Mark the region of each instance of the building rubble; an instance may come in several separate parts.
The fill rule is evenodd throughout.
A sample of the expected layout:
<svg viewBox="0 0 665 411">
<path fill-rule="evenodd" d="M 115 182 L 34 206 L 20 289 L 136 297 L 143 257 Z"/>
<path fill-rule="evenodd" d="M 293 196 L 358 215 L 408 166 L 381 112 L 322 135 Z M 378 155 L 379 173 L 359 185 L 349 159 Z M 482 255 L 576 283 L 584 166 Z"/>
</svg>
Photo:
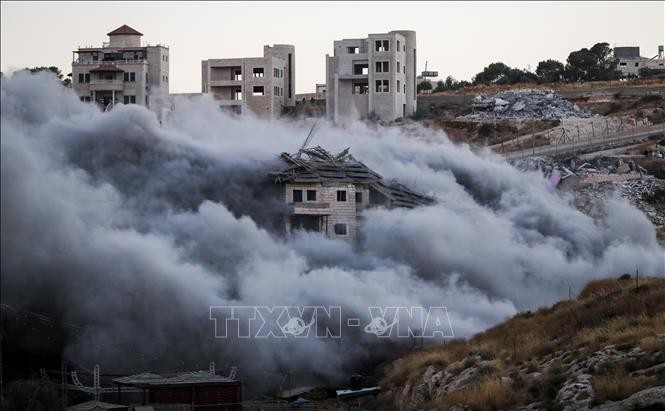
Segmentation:
<svg viewBox="0 0 665 411">
<path fill-rule="evenodd" d="M 571 117 L 588 118 L 594 115 L 589 111 L 571 103 L 552 90 L 528 89 L 508 90 L 492 95 L 479 94 L 474 97 L 472 104 L 473 113 L 465 117 L 479 119 L 508 118 L 525 117 L 549 119 L 559 119 Z"/>
<path fill-rule="evenodd" d="M 523 171 L 538 170 L 546 176 L 551 187 L 573 193 L 575 207 L 594 218 L 602 216 L 604 199 L 616 195 L 620 196 L 642 211 L 655 226 L 665 225 L 665 206 L 656 199 L 665 193 L 665 181 L 648 174 L 645 169 L 633 161 L 625 162 L 621 159 L 608 157 L 592 159 L 587 162 L 574 158 L 563 161 L 558 161 L 549 157 L 533 157 L 524 159 L 519 159 L 512 162 L 515 167 Z"/>
</svg>

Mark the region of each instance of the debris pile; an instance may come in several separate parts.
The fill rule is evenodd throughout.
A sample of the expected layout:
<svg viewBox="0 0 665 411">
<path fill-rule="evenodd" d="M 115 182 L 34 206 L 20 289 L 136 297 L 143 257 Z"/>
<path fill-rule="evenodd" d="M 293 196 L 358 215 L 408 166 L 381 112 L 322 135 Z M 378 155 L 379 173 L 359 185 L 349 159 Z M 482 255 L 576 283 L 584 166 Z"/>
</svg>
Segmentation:
<svg viewBox="0 0 665 411">
<path fill-rule="evenodd" d="M 546 176 L 551 187 L 573 191 L 575 207 L 594 218 L 600 217 L 603 212 L 603 203 L 606 198 L 617 195 L 625 199 L 645 214 L 652 223 L 658 226 L 665 225 L 665 207 L 662 207 L 662 202 L 652 201 L 656 193 L 665 192 L 665 181 L 648 174 L 644 168 L 632 161 L 625 162 L 621 159 L 605 158 L 599 158 L 577 165 L 581 161 L 575 158 L 565 161 L 557 161 L 548 157 L 533 157 L 514 161 L 513 165 L 522 171 L 533 170 L 538 170 Z"/>
<path fill-rule="evenodd" d="M 588 118 L 592 116 L 591 112 L 567 101 L 553 91 L 536 89 L 522 89 L 520 90 L 507 90 L 494 95 L 479 94 L 475 96 L 472 103 L 473 113 L 467 117 L 480 119 L 526 117 L 550 119 L 559 119 L 573 117 Z"/>
</svg>

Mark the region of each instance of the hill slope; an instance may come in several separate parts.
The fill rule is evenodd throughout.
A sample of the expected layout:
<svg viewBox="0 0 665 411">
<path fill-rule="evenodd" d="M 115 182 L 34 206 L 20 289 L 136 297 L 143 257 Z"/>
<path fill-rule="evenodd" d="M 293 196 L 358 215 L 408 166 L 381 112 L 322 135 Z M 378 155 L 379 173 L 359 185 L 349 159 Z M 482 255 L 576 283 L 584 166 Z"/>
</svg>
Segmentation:
<svg viewBox="0 0 665 411">
<path fill-rule="evenodd" d="M 595 408 L 606 410 L 635 409 L 660 409 L 665 406 L 665 279 L 640 279 L 639 286 L 633 278 L 597 280 L 589 283 L 575 300 L 563 301 L 537 311 L 521 313 L 501 324 L 475 336 L 467 341 L 458 340 L 416 352 L 394 362 L 387 368 L 382 384 L 387 389 L 380 398 L 381 406 L 404 410 L 427 409 L 449 410 L 550 409 L 573 410 Z"/>
</svg>

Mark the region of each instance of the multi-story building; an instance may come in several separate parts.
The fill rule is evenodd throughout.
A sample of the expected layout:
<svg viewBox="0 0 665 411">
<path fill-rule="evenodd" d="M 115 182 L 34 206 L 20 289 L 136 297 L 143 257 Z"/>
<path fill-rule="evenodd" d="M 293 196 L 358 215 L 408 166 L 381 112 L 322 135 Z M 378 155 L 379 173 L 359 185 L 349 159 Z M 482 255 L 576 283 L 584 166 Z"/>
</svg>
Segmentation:
<svg viewBox="0 0 665 411">
<path fill-rule="evenodd" d="M 617 68 L 621 73 L 623 77 L 633 76 L 636 77 L 640 75 L 640 69 L 647 68 L 653 70 L 665 70 L 665 59 L 662 45 L 658 45 L 658 54 L 652 58 L 640 57 L 640 47 L 614 47 L 614 56 L 618 61 Z"/>
<path fill-rule="evenodd" d="M 211 59 L 202 61 L 202 92 L 212 94 L 222 108 L 238 113 L 244 113 L 248 110 L 262 117 L 277 117 L 282 113 L 283 107 L 291 107 L 295 105 L 295 47 L 291 45 L 281 45 L 277 44 L 273 46 L 264 46 L 263 57 Z"/>
<path fill-rule="evenodd" d="M 346 118 L 362 118 L 375 116 L 387 122 L 414 114 L 416 109 L 416 33 L 412 31 L 392 31 L 382 34 L 370 34 L 367 38 L 334 40 L 334 56 L 326 55 L 326 108 L 328 117 L 336 122 Z"/>
<path fill-rule="evenodd" d="M 142 33 L 126 25 L 124 25 L 108 33 L 109 41 L 103 43 L 101 47 L 80 47 L 73 52 L 72 71 L 72 87 L 82 101 L 94 101 L 107 110 L 118 103 L 143 105 L 154 111 L 161 118 L 163 110 L 168 107 L 169 73 L 169 48 L 162 45 L 149 46 L 141 44 Z"/>
<path fill-rule="evenodd" d="M 288 205 L 283 221 L 285 233 L 289 234 L 298 229 L 323 233 L 327 237 L 356 243 L 359 236 L 359 221 L 365 209 L 380 206 L 390 208 L 397 207 L 412 208 L 433 203 L 434 199 L 411 190 L 395 181 L 386 181 L 378 174 L 350 155 L 347 149 L 338 154 L 332 154 L 320 147 L 300 149 L 296 154 L 281 153 L 286 166 L 278 171 L 270 173 L 278 187 L 280 199 Z"/>
</svg>

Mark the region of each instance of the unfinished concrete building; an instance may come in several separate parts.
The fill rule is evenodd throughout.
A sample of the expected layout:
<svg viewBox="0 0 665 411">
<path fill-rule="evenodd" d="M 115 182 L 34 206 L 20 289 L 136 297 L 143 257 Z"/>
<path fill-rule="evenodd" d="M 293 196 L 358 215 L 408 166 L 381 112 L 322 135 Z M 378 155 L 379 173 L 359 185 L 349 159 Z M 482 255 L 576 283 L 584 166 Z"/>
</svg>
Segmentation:
<svg viewBox="0 0 665 411">
<path fill-rule="evenodd" d="M 297 229 L 324 233 L 329 238 L 342 239 L 355 244 L 358 238 L 358 221 L 365 209 L 378 206 L 411 208 L 432 203 L 433 199 L 413 191 L 395 181 L 386 182 L 381 176 L 353 157 L 347 149 L 338 154 L 334 155 L 319 147 L 308 149 L 302 149 L 296 154 L 282 153 L 281 157 L 288 164 L 284 168 L 271 174 L 279 188 L 282 200 L 289 205 L 289 212 L 284 221 L 284 229 L 288 234 Z"/>
<path fill-rule="evenodd" d="M 126 25 L 124 25 L 108 33 L 109 41 L 103 43 L 101 47 L 80 47 L 73 52 L 72 69 L 72 87 L 82 101 L 95 102 L 105 109 L 111 108 L 118 103 L 143 105 L 153 111 L 161 118 L 164 110 L 169 108 L 169 48 L 162 45 L 141 45 L 142 33 Z"/>
<path fill-rule="evenodd" d="M 295 47 L 291 45 L 281 45 L 277 44 L 273 46 L 264 46 L 263 57 L 211 59 L 202 61 L 202 93 L 211 93 L 222 109 L 226 109 L 239 114 L 245 113 L 249 110 L 258 116 L 274 118 L 280 116 L 284 107 L 291 107 L 295 105 Z"/>
<path fill-rule="evenodd" d="M 414 114 L 416 110 L 416 35 L 414 31 L 402 30 L 379 34 L 370 34 L 367 38 L 335 40 L 333 56 L 326 55 L 326 108 L 328 118 L 336 122 L 348 119 L 366 118 L 376 116 L 380 120 L 388 122 Z"/>
<path fill-rule="evenodd" d="M 658 54 L 652 58 L 642 57 L 640 54 L 640 47 L 614 47 L 614 56 L 618 61 L 617 68 L 621 73 L 623 77 L 638 77 L 640 74 L 640 69 L 646 68 L 652 70 L 661 70 L 665 71 L 665 58 L 663 50 L 663 45 L 658 45 Z"/>
</svg>

